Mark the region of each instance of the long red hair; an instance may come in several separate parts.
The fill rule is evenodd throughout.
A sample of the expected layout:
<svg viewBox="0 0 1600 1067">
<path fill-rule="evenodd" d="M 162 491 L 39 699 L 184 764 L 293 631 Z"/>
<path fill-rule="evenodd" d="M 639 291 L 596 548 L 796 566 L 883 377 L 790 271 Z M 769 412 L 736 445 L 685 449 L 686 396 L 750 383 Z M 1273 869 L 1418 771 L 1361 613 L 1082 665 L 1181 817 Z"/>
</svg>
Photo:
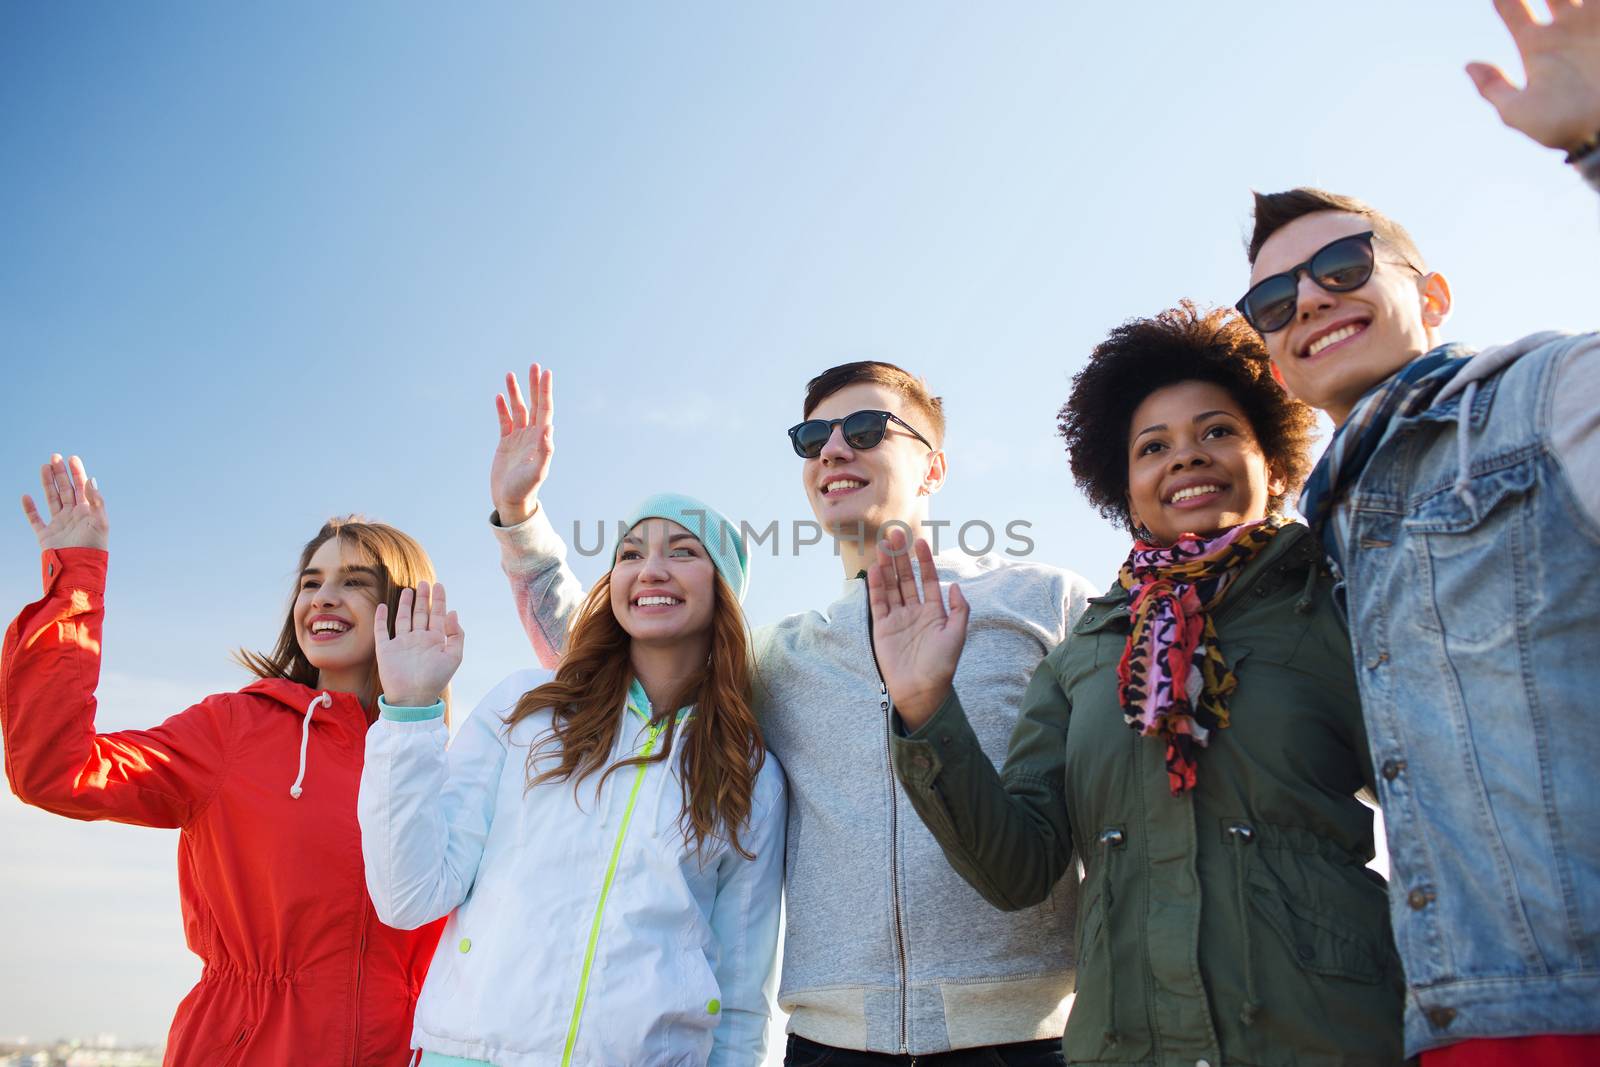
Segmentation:
<svg viewBox="0 0 1600 1067">
<path fill-rule="evenodd" d="M 531 747 L 527 759 L 527 789 L 548 781 L 572 781 L 575 794 L 583 779 L 603 770 L 596 791 L 618 769 L 669 760 L 681 731 L 680 774 L 684 800 L 679 822 L 688 843 L 701 855 L 707 840 L 721 833 L 741 856 L 753 858 L 740 842 L 739 831 L 750 817 L 755 780 L 765 760 L 765 747 L 753 713 L 749 639 L 737 599 L 719 573 L 714 573 L 715 594 L 710 655 L 703 670 L 654 710 L 653 722 L 665 722 L 657 747 L 648 757 L 634 756 L 605 765 L 622 725 L 626 697 L 633 674 L 629 655 L 631 639 L 611 611 L 609 572 L 594 585 L 572 624 L 565 653 L 553 679 L 524 694 L 506 718 L 507 726 L 549 707 L 553 711 L 550 731 Z M 676 710 L 691 702 L 695 708 L 681 725 Z M 556 766 L 536 772 L 536 763 L 556 755 Z"/>
</svg>

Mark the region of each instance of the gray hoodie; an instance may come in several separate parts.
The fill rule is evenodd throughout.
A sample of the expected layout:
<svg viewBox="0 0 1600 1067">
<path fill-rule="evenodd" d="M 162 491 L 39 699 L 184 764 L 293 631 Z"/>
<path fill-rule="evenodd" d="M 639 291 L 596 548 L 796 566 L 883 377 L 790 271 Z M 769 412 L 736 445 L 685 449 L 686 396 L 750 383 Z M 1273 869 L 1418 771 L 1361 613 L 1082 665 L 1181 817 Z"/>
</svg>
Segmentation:
<svg viewBox="0 0 1600 1067">
<path fill-rule="evenodd" d="M 784 766 L 790 785 L 786 871 L 786 934 L 779 999 L 794 1034 L 822 1044 L 873 1052 L 923 1055 L 955 1049 L 1061 1037 L 1072 997 L 1076 878 L 1064 878 L 1044 904 L 1012 914 L 993 909 L 952 870 L 899 787 L 890 759 L 891 708 L 871 651 L 865 581 L 853 578 L 827 610 L 797 614 L 755 631 L 757 709 L 767 743 Z M 1045 654 L 1063 640 L 1094 590 L 1071 572 L 1037 564 L 949 554 L 936 558 L 942 582 L 959 582 L 972 607 L 968 635 L 955 680 L 978 740 L 997 769 L 1002 763 L 1025 686 Z M 565 546 L 541 511 L 517 527 L 494 527 L 521 618 L 540 661 L 554 666 L 583 590 L 565 562 Z"/>
</svg>

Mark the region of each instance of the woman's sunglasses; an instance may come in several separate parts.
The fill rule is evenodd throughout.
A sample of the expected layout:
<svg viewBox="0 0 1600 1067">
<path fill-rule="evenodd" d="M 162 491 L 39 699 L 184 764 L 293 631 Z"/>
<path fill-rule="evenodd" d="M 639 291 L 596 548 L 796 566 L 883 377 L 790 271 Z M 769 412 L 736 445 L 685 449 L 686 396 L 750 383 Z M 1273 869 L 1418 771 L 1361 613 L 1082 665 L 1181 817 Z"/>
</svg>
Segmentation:
<svg viewBox="0 0 1600 1067">
<path fill-rule="evenodd" d="M 1319 286 L 1330 292 L 1349 292 L 1369 282 L 1374 269 L 1373 232 L 1369 231 L 1337 239 L 1318 250 L 1308 259 L 1284 272 L 1266 277 L 1250 288 L 1236 306 L 1250 324 L 1262 335 L 1285 328 L 1293 320 L 1298 302 L 1298 275 L 1303 271 Z"/>
<path fill-rule="evenodd" d="M 842 418 L 830 420 L 810 419 L 791 427 L 788 431 L 795 453 L 805 459 L 816 458 L 831 436 L 835 426 L 841 427 L 844 442 L 853 450 L 866 450 L 877 446 L 883 439 L 891 420 L 907 430 L 931 450 L 935 447 L 920 433 L 899 417 L 887 411 L 869 409 L 854 412 Z"/>
</svg>

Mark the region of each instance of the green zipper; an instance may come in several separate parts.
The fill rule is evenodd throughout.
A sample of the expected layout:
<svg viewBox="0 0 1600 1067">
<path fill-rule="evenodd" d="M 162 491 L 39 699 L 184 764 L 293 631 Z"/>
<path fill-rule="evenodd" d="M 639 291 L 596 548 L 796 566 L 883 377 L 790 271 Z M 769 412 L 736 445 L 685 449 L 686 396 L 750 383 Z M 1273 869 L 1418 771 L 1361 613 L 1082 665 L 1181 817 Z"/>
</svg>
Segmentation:
<svg viewBox="0 0 1600 1067">
<path fill-rule="evenodd" d="M 630 823 L 635 803 L 648 766 L 641 763 L 637 770 L 601 889 L 581 971 L 576 999 L 561 1061 L 562 1067 L 570 1067 L 586 997 L 587 985 L 600 932 L 606 900 L 613 882 L 620 854 Z M 655 744 L 667 722 L 663 720 L 653 725 L 639 758 L 647 758 L 652 752 Z"/>
</svg>

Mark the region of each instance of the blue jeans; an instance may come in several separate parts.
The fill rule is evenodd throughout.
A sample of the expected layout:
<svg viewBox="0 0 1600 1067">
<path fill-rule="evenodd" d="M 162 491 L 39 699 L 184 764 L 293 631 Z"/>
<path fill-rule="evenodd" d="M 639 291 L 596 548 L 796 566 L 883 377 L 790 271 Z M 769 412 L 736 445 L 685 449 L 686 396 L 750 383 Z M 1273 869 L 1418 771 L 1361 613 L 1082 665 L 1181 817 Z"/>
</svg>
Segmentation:
<svg viewBox="0 0 1600 1067">
<path fill-rule="evenodd" d="M 1061 1041 L 1052 1039 L 966 1049 L 914 1056 L 868 1052 L 835 1048 L 815 1043 L 791 1033 L 788 1038 L 784 1063 L 785 1067 L 882 1067 L 887 1064 L 902 1067 L 1065 1067 Z"/>
</svg>

